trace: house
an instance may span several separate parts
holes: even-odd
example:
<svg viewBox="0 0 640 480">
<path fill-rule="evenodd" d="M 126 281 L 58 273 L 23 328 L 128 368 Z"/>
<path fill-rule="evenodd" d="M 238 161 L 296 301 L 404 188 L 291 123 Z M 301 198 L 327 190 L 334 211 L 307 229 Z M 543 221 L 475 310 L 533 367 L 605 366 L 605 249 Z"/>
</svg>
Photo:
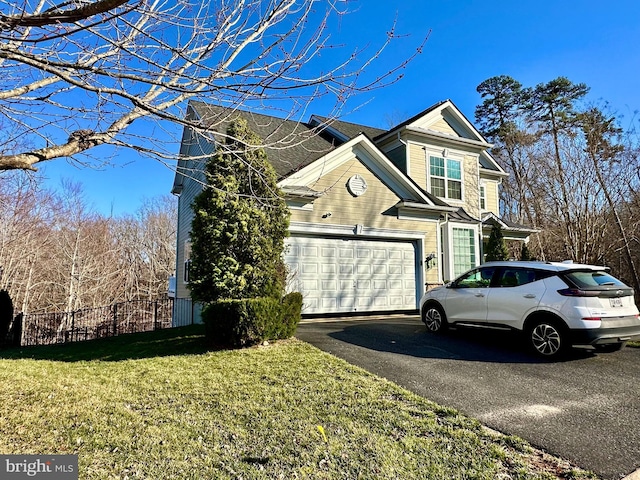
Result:
<svg viewBox="0 0 640 480">
<path fill-rule="evenodd" d="M 204 125 L 215 125 L 209 136 L 196 135 L 192 129 L 185 128 L 181 148 L 181 156 L 172 191 L 179 196 L 177 271 L 175 324 L 180 324 L 198 312 L 188 299 L 188 266 L 190 258 L 191 201 L 202 188 L 204 163 L 226 131 L 226 123 L 241 115 L 262 139 L 291 211 L 290 233 L 285 256 L 291 275 L 289 288 L 304 293 L 303 314 L 316 315 L 360 312 L 415 311 L 424 290 L 454 278 L 482 261 L 482 238 L 488 237 L 492 226 L 497 223 L 502 227 L 505 238 L 525 241 L 534 230 L 505 221 L 499 217 L 499 186 L 506 173 L 488 153 L 490 145 L 449 99 L 437 104 L 389 130 L 375 128 L 313 116 L 305 123 L 194 102 L 189 105 L 188 119 Z M 276 140 L 279 148 L 271 148 Z"/>
</svg>

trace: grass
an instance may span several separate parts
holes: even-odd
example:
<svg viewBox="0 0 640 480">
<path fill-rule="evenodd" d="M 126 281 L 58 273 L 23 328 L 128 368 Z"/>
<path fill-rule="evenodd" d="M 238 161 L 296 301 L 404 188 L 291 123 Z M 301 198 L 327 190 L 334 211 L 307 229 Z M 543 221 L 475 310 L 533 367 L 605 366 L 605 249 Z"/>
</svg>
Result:
<svg viewBox="0 0 640 480">
<path fill-rule="evenodd" d="M 119 337 L 73 345 L 23 348 L 0 352 L 0 454 L 78 453 L 81 479 L 375 479 L 517 479 L 596 478 L 562 461 L 536 451 L 518 438 L 497 434 L 453 410 L 435 404 L 295 339 L 245 350 L 207 351 L 203 344 L 203 331 L 198 326 Z"/>
</svg>

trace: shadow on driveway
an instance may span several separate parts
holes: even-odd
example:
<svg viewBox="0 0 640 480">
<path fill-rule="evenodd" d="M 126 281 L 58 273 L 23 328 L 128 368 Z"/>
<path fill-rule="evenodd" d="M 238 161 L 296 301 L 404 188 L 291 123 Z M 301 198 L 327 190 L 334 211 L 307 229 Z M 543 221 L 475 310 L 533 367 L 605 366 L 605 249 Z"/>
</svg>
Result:
<svg viewBox="0 0 640 480">
<path fill-rule="evenodd" d="M 336 329 L 327 335 L 338 341 L 377 351 L 406 355 L 419 358 L 448 359 L 478 362 L 507 363 L 522 363 L 533 364 L 550 362 L 545 359 L 528 352 L 524 339 L 518 334 L 513 332 L 495 330 L 454 329 L 442 334 L 434 334 L 427 332 L 419 320 L 407 319 L 403 321 L 396 320 L 385 322 L 339 322 L 332 324 Z M 582 348 L 571 349 L 564 357 L 553 361 L 570 361 L 594 356 L 593 350 Z"/>
</svg>

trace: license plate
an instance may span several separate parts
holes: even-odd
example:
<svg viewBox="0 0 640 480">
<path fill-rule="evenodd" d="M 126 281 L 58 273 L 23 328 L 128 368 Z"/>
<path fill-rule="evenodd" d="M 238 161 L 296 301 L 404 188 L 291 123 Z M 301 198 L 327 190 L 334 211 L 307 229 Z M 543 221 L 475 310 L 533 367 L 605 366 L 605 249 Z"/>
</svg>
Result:
<svg viewBox="0 0 640 480">
<path fill-rule="evenodd" d="M 622 307 L 623 305 L 622 298 L 618 297 L 614 298 L 610 298 L 610 306 L 615 308 L 616 307 Z"/>
</svg>

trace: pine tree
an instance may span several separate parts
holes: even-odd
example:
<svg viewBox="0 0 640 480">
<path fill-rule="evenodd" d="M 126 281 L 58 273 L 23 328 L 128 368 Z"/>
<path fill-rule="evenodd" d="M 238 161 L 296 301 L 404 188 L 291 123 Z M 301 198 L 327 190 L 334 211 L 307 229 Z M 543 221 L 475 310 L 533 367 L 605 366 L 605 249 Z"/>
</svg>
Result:
<svg viewBox="0 0 640 480">
<path fill-rule="evenodd" d="M 502 234 L 502 230 L 500 226 L 496 224 L 494 224 L 491 231 L 486 250 L 486 261 L 490 261 L 507 260 L 509 256 L 506 244 Z"/>
<path fill-rule="evenodd" d="M 289 224 L 289 211 L 278 187 L 275 170 L 269 163 L 260 138 L 248 128 L 246 121 L 237 119 L 228 126 L 226 143 L 218 145 L 218 152 L 207 162 L 206 171 L 207 185 L 195 199 L 192 206 L 194 213 L 191 235 L 192 247 L 192 260 L 189 283 L 192 298 L 197 301 L 208 302 L 229 298 L 279 297 L 283 294 L 286 271 L 282 255 Z"/>
</svg>

